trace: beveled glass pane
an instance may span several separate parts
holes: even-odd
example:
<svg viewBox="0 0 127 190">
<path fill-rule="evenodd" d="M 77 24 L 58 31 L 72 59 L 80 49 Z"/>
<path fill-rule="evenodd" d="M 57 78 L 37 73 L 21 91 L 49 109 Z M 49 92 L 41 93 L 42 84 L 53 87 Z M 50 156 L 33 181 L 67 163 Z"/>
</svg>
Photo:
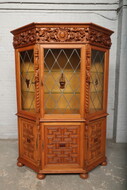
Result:
<svg viewBox="0 0 127 190">
<path fill-rule="evenodd" d="M 48 114 L 79 114 L 80 112 L 80 49 L 45 49 L 44 52 L 44 103 L 45 113 Z"/>
<path fill-rule="evenodd" d="M 35 111 L 35 88 L 34 71 L 34 63 L 33 50 L 26 50 L 28 51 L 24 51 L 20 52 L 20 69 L 21 85 L 21 102 L 22 110 L 31 111 Z"/>
<path fill-rule="evenodd" d="M 89 105 L 90 113 L 92 113 L 97 111 L 101 111 L 103 108 L 103 98 L 104 82 L 104 57 L 105 53 L 102 51 L 96 50 L 92 50 L 91 65 L 91 69 L 90 73 L 91 71 L 90 88 L 90 107 Z"/>
</svg>

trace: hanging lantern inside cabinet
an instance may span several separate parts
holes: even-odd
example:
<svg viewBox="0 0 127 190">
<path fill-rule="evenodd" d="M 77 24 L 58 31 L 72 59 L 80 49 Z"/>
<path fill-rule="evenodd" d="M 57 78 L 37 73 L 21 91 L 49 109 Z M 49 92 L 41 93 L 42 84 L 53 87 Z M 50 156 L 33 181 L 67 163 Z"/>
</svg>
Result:
<svg viewBox="0 0 127 190">
<path fill-rule="evenodd" d="M 95 85 L 98 86 L 99 83 L 97 78 L 95 81 Z"/>
<path fill-rule="evenodd" d="M 30 83 L 30 79 L 27 79 L 26 77 L 25 83 L 26 81 L 27 88 L 29 88 Z"/>
<path fill-rule="evenodd" d="M 59 78 L 60 88 L 63 89 L 65 88 L 65 78 L 62 72 L 60 79 Z"/>
</svg>

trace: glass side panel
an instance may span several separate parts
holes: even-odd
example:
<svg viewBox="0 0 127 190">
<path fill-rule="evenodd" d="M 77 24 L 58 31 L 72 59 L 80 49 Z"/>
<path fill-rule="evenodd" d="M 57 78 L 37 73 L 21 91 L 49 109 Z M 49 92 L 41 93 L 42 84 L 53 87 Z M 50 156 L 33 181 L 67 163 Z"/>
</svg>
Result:
<svg viewBox="0 0 127 190">
<path fill-rule="evenodd" d="M 24 51 L 20 52 L 20 69 L 21 85 L 21 102 L 22 110 L 30 111 L 31 112 L 35 111 L 35 89 L 34 72 L 34 57 L 33 50 L 27 50 L 29 51 Z"/>
<path fill-rule="evenodd" d="M 44 100 L 45 114 L 79 114 L 80 112 L 80 49 L 45 49 L 44 52 Z"/>
<path fill-rule="evenodd" d="M 101 51 L 97 50 L 92 50 L 91 63 L 91 69 L 90 73 L 91 71 L 90 92 L 90 104 L 89 109 L 90 113 L 97 112 L 97 111 L 101 111 L 103 108 L 103 97 L 104 81 L 104 59 L 105 53 Z"/>
</svg>

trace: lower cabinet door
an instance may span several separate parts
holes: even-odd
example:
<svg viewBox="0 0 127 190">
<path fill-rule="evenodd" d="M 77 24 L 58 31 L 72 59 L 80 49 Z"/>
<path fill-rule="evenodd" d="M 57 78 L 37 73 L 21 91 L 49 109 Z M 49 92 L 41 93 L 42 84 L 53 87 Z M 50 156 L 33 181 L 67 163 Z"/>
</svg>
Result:
<svg viewBox="0 0 127 190">
<path fill-rule="evenodd" d="M 65 123 L 61 123 L 55 124 L 57 123 L 51 124 L 47 123 L 42 126 L 43 139 L 42 143 L 43 149 L 43 160 L 42 158 L 43 169 L 52 169 L 52 171 L 56 170 L 58 171 L 62 169 L 68 171 L 72 169 L 82 168 L 83 162 L 83 150 L 82 152 L 83 142 L 84 127 L 82 124 L 76 123 L 71 124 Z"/>
<path fill-rule="evenodd" d="M 86 148 L 87 150 L 86 149 L 87 165 L 89 166 L 93 164 L 94 165 L 98 165 L 99 158 L 100 160 L 105 157 L 105 149 L 106 133 L 106 118 L 101 118 L 103 119 L 98 119 L 89 123 L 86 129 L 85 135 L 86 137 L 86 146 L 87 144 Z"/>
<path fill-rule="evenodd" d="M 38 133 L 36 123 L 27 119 L 20 118 L 18 119 L 19 133 L 19 159 L 22 159 L 27 162 L 33 165 L 38 166 L 39 164 L 39 157 L 38 153 L 39 143 Z"/>
</svg>

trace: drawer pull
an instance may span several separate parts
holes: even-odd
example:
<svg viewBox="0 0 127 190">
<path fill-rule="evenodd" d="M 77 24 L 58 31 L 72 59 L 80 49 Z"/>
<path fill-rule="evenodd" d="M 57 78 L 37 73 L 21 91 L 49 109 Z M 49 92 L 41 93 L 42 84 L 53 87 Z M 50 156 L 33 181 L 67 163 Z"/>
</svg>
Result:
<svg viewBox="0 0 127 190">
<path fill-rule="evenodd" d="M 94 143 L 97 143 L 98 142 L 98 138 L 95 138 L 94 141 Z"/>
<path fill-rule="evenodd" d="M 27 139 L 27 143 L 31 143 L 31 141 L 28 137 Z"/>
<path fill-rule="evenodd" d="M 60 142 L 59 147 L 65 147 L 67 145 L 65 143 L 61 143 Z"/>
</svg>

